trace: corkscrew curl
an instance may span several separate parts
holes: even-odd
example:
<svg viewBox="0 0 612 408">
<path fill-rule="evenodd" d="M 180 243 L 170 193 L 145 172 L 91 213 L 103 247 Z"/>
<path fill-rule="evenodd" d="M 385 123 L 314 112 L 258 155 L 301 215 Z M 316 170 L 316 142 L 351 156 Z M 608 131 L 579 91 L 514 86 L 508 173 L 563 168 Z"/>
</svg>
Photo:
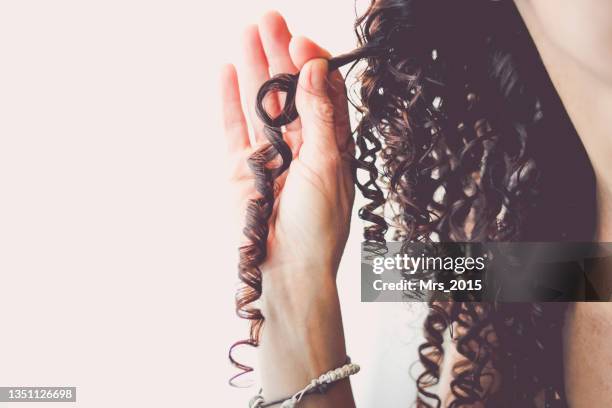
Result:
<svg viewBox="0 0 612 408">
<path fill-rule="evenodd" d="M 381 173 L 377 182 L 383 185 L 385 194 L 377 215 L 384 218 L 384 204 L 393 204 L 393 215 L 388 221 L 396 239 L 407 244 L 415 242 L 558 241 L 589 241 L 593 239 L 595 197 L 594 176 L 588 158 L 549 78 L 520 15 L 511 1 L 375 0 L 355 26 L 362 45 L 384 41 L 391 52 L 371 59 L 360 77 L 361 118 L 357 137 L 377 139 L 369 143 L 378 147 Z M 536 407 L 541 400 L 546 408 L 565 406 L 560 335 L 567 304 L 510 304 L 452 300 L 448 303 L 430 302 L 430 313 L 424 323 L 425 342 L 417 349 L 423 372 L 416 378 L 418 407 L 441 407 L 443 399 L 450 397 L 449 408 L 479 405 L 486 407 Z M 436 393 L 445 351 L 444 331 L 452 327 L 457 334 L 453 344 L 460 357 L 454 368 L 448 397 Z M 568 201 L 567 190 L 581 198 Z M 384 246 L 384 235 L 372 238 Z"/>
</svg>

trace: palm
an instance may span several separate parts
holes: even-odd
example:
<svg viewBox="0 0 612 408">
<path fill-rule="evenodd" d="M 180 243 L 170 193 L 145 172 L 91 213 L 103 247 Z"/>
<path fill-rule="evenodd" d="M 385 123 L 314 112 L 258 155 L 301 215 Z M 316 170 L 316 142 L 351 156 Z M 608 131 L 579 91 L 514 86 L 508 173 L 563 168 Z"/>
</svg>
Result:
<svg viewBox="0 0 612 408">
<path fill-rule="evenodd" d="M 276 181 L 277 189 L 276 201 L 270 223 L 269 242 L 275 251 L 283 253 L 289 252 L 297 258 L 305 260 L 307 254 L 313 253 L 313 246 L 320 246 L 326 239 L 321 233 L 341 220 L 347 227 L 354 193 L 349 163 L 347 159 L 332 163 L 324 163 L 327 168 L 325 178 L 321 177 L 321 170 L 312 168 L 301 159 L 299 151 L 294 157 L 289 169 Z M 231 182 L 238 194 L 237 201 L 241 204 L 238 209 L 238 219 L 244 218 L 244 211 L 248 200 L 257 196 L 254 186 L 253 174 L 246 164 L 248 158 L 254 149 L 249 147 L 233 157 Z M 343 231 L 343 224 L 334 229 L 342 235 L 347 235 L 348 230 Z M 292 137 L 299 137 L 299 130 L 294 130 Z M 328 261 L 336 263 L 336 259 Z"/>
</svg>

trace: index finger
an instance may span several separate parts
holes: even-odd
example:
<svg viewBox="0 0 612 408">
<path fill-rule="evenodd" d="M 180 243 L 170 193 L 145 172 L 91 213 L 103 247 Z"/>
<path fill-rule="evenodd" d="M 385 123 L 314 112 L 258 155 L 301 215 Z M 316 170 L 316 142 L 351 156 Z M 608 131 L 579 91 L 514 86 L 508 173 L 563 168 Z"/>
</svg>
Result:
<svg viewBox="0 0 612 408">
<path fill-rule="evenodd" d="M 338 146 L 341 150 L 345 150 L 349 146 L 351 141 L 350 132 L 350 124 L 348 114 L 348 103 L 345 82 L 339 70 L 334 70 L 329 75 L 329 85 L 328 94 L 333 104 L 335 113 L 334 118 L 335 129 Z M 303 37 L 294 37 L 290 44 L 290 53 L 294 63 L 300 70 L 306 62 L 314 58 L 323 58 L 330 59 L 332 54 L 307 38 Z"/>
</svg>

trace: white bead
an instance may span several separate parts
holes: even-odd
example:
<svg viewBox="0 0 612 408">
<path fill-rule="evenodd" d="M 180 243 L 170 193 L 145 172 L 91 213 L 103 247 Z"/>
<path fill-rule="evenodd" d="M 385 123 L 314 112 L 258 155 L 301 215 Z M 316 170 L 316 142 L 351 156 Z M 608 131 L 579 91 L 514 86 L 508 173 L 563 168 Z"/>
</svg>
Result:
<svg viewBox="0 0 612 408">
<path fill-rule="evenodd" d="M 296 401 L 292 399 L 288 399 L 281 404 L 281 408 L 294 408 L 296 405 Z"/>
</svg>

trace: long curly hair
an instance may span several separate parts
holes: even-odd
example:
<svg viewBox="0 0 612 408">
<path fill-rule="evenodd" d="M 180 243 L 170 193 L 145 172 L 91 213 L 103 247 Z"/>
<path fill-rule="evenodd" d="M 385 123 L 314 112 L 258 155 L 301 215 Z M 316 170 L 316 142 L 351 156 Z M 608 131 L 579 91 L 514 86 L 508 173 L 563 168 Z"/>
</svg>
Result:
<svg viewBox="0 0 612 408">
<path fill-rule="evenodd" d="M 358 214 L 365 221 L 364 240 L 374 251 L 383 247 L 391 230 L 394 240 L 405 242 L 592 241 L 595 229 L 595 177 L 586 152 L 548 76 L 536 48 L 512 0 L 375 0 L 355 24 L 360 47 L 351 53 L 330 60 L 330 69 L 362 59 L 366 64 L 359 76 L 360 100 L 356 105 L 360 116 L 356 131 L 355 184 L 368 201 Z M 453 369 L 450 407 L 474 406 L 495 407 L 565 407 L 561 335 L 567 303 L 432 302 L 424 324 L 425 341 L 418 349 L 423 371 L 417 378 L 417 407 L 440 407 L 443 399 L 436 391 L 445 352 L 445 331 L 451 331 L 460 357 Z M 267 227 L 272 205 L 274 179 L 288 166 L 291 159 L 279 128 L 297 117 L 293 100 L 297 75 L 280 75 L 264 84 L 258 97 L 258 108 L 271 143 L 251 157 L 261 197 L 250 202 L 245 232 L 251 243 L 241 249 L 240 276 L 245 286 L 237 297 L 238 313 L 254 322 L 248 344 L 257 345 L 263 315 L 249 304 L 261 295 L 261 273 L 258 268 L 265 257 Z M 267 92 L 287 92 L 287 103 L 278 118 L 268 117 L 262 104 Z M 238 364 L 245 372 L 251 369 Z"/>
</svg>

